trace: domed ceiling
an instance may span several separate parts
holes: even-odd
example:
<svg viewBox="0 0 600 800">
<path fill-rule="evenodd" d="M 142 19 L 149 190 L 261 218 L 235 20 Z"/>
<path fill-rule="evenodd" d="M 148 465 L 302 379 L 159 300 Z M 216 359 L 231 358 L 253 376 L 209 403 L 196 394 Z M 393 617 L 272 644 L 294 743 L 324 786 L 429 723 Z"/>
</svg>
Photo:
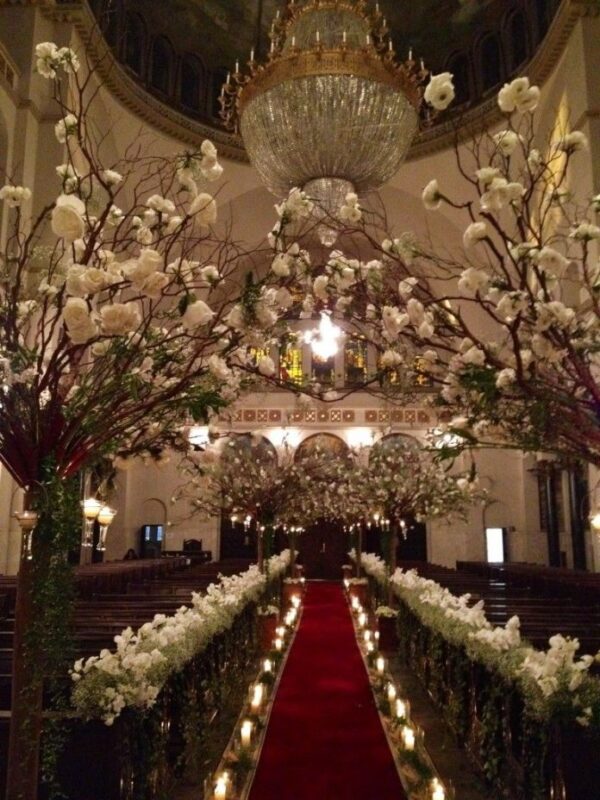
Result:
<svg viewBox="0 0 600 800">
<path fill-rule="evenodd" d="M 237 59 L 243 62 L 253 47 L 260 53 L 265 51 L 268 41 L 268 30 L 277 11 L 285 7 L 284 0 L 163 0 L 159 3 L 150 3 L 145 0 L 128 0 L 127 7 L 143 14 L 150 30 L 159 31 L 173 43 L 178 51 L 195 52 L 210 69 L 221 69 L 233 65 Z M 380 0 L 379 7 L 388 20 L 398 53 L 413 47 L 416 55 L 424 57 L 432 67 L 438 67 L 450 53 L 470 43 L 479 31 L 495 24 L 508 4 L 505 0 Z"/>
</svg>

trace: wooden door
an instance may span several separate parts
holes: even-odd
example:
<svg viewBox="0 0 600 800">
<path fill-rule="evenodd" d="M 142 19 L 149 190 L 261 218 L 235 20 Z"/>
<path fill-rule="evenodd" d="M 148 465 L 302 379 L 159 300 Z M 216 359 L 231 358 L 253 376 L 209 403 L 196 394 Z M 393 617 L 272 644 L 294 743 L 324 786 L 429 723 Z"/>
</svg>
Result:
<svg viewBox="0 0 600 800">
<path fill-rule="evenodd" d="M 340 580 L 342 575 L 341 567 L 344 563 L 348 563 L 349 538 L 347 533 L 345 533 L 341 524 L 322 520 L 308 529 L 298 537 L 298 560 L 304 567 L 304 573 L 307 579 L 327 579 Z"/>
</svg>

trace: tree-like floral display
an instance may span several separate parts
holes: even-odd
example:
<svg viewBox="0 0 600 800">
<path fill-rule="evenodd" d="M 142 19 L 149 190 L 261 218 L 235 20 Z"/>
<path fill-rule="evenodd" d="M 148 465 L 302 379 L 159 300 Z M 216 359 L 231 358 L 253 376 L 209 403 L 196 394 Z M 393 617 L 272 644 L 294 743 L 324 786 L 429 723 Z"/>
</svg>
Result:
<svg viewBox="0 0 600 800">
<path fill-rule="evenodd" d="M 93 69 L 81 68 L 75 51 L 44 42 L 36 48 L 38 73 L 49 80 L 60 116 L 54 132 L 64 148 L 64 161 L 57 166 L 57 198 L 42 209 L 27 187 L 5 184 L 0 195 L 9 213 L 9 232 L 0 257 L 0 460 L 27 494 L 27 504 L 37 516 L 30 551 L 25 552 L 20 565 L 16 620 L 9 787 L 9 797 L 33 796 L 37 772 L 37 743 L 40 727 L 42 675 L 48 661 L 41 656 L 51 646 L 39 637 L 53 635 L 54 624 L 45 623 L 52 564 L 62 563 L 72 541 L 57 535 L 56 514 L 69 480 L 96 459 L 109 457 L 121 466 L 129 456 L 141 453 L 159 456 L 165 445 L 177 443 L 184 419 L 203 420 L 239 395 L 248 364 L 259 375 L 271 375 L 275 368 L 269 356 L 253 358 L 251 349 L 265 347 L 272 329 L 289 304 L 288 277 L 272 269 L 257 278 L 254 266 L 259 263 L 227 236 L 216 234 L 217 206 L 215 198 L 202 189 L 202 183 L 217 180 L 222 172 L 214 146 L 207 139 L 198 151 L 165 158 L 145 154 L 143 146 L 133 143 L 118 163 L 104 163 L 103 136 L 92 120 L 98 89 Z M 281 227 L 306 212 L 294 198 L 280 206 Z M 39 636 L 25 635 L 32 619 L 37 619 Z"/>
<path fill-rule="evenodd" d="M 331 305 L 347 325 L 372 338 L 380 353 L 380 377 L 390 392 L 401 395 L 423 376 L 441 389 L 441 401 L 458 416 L 453 427 L 468 440 L 509 444 L 528 450 L 549 450 L 576 456 L 600 465 L 600 431 L 598 369 L 598 256 L 600 195 L 579 198 L 572 187 L 574 162 L 589 145 L 582 131 L 555 130 L 546 138 L 537 133 L 533 115 L 541 92 L 525 78 L 519 78 L 501 88 L 497 101 L 506 118 L 504 129 L 475 135 L 471 144 L 456 146 L 457 165 L 465 185 L 444 186 L 434 179 L 423 190 L 423 203 L 430 212 L 446 207 L 465 223 L 462 247 L 443 241 L 420 241 L 413 232 L 391 233 L 383 215 L 361 209 L 350 218 L 342 207 L 337 229 L 352 242 L 353 252 L 370 252 L 370 260 L 361 260 L 338 251 L 331 253 L 322 274 L 314 280 L 306 306 Z"/>
</svg>

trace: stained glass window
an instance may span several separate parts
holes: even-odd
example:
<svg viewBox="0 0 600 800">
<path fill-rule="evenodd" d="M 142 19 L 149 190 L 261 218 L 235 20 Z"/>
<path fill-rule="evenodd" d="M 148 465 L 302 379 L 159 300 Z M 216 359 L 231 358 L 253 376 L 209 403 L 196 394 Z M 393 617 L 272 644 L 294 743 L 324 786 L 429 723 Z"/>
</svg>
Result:
<svg viewBox="0 0 600 800">
<path fill-rule="evenodd" d="M 363 338 L 356 337 L 347 340 L 345 347 L 345 382 L 347 386 L 355 386 L 364 383 L 367 378 L 367 345 Z"/>
<path fill-rule="evenodd" d="M 283 380 L 290 381 L 297 384 L 302 384 L 304 377 L 302 359 L 302 348 L 293 343 L 288 343 L 283 346 L 280 352 L 280 359 L 279 363 L 280 377 Z"/>
<path fill-rule="evenodd" d="M 335 356 L 325 359 L 321 358 L 311 351 L 311 371 L 313 379 L 323 385 L 329 385 L 333 384 L 335 377 Z"/>
</svg>

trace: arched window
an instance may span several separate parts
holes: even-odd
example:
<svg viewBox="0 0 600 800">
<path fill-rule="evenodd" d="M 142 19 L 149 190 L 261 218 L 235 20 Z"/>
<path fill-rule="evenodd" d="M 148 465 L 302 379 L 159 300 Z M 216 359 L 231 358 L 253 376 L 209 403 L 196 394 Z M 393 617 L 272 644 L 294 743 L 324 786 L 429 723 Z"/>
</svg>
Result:
<svg viewBox="0 0 600 800">
<path fill-rule="evenodd" d="M 407 458 L 417 457 L 420 446 L 418 441 L 414 438 L 408 435 L 400 434 L 389 434 L 374 444 L 371 450 L 371 455 L 376 454 L 403 454 Z"/>
<path fill-rule="evenodd" d="M 244 433 L 231 436 L 224 445 L 221 458 L 229 458 L 234 457 L 239 454 L 247 455 L 250 453 L 255 460 L 264 463 L 270 462 L 274 459 L 277 460 L 277 452 L 273 444 L 265 437 L 259 434 Z"/>
<path fill-rule="evenodd" d="M 482 91 L 487 91 L 498 85 L 502 79 L 502 63 L 500 45 L 497 35 L 490 34 L 481 41 L 480 52 L 481 80 Z"/>
<path fill-rule="evenodd" d="M 105 39 L 110 46 L 114 48 L 118 44 L 119 36 L 120 0 L 105 0 L 100 5 L 100 26 Z"/>
<path fill-rule="evenodd" d="M 470 101 L 471 97 L 470 72 L 470 66 L 468 57 L 464 54 L 457 54 L 448 61 L 447 70 L 453 74 L 454 83 L 456 94 L 455 105 L 459 105 Z"/>
<path fill-rule="evenodd" d="M 180 103 L 187 108 L 195 111 L 199 111 L 201 107 L 202 75 L 202 69 L 197 59 L 190 56 L 185 56 L 181 62 L 180 83 Z"/>
<path fill-rule="evenodd" d="M 538 36 L 540 40 L 544 37 L 547 31 L 551 17 L 551 11 L 550 6 L 552 5 L 551 0 L 535 0 L 535 7 Z"/>
<path fill-rule="evenodd" d="M 526 20 L 522 12 L 516 12 L 509 18 L 508 29 L 508 51 L 509 55 L 511 72 L 516 71 L 527 59 L 529 51 L 528 42 L 528 32 Z"/>
<path fill-rule="evenodd" d="M 127 14 L 126 19 L 125 31 L 124 62 L 131 70 L 139 76 L 143 75 L 144 67 L 144 56 L 146 48 L 146 32 L 145 25 L 141 17 L 136 14 Z"/>
<path fill-rule="evenodd" d="M 150 84 L 152 88 L 166 95 L 170 94 L 172 83 L 173 68 L 174 60 L 173 51 L 167 40 L 163 37 L 157 37 L 153 42 L 152 46 L 150 76 Z"/>
</svg>

